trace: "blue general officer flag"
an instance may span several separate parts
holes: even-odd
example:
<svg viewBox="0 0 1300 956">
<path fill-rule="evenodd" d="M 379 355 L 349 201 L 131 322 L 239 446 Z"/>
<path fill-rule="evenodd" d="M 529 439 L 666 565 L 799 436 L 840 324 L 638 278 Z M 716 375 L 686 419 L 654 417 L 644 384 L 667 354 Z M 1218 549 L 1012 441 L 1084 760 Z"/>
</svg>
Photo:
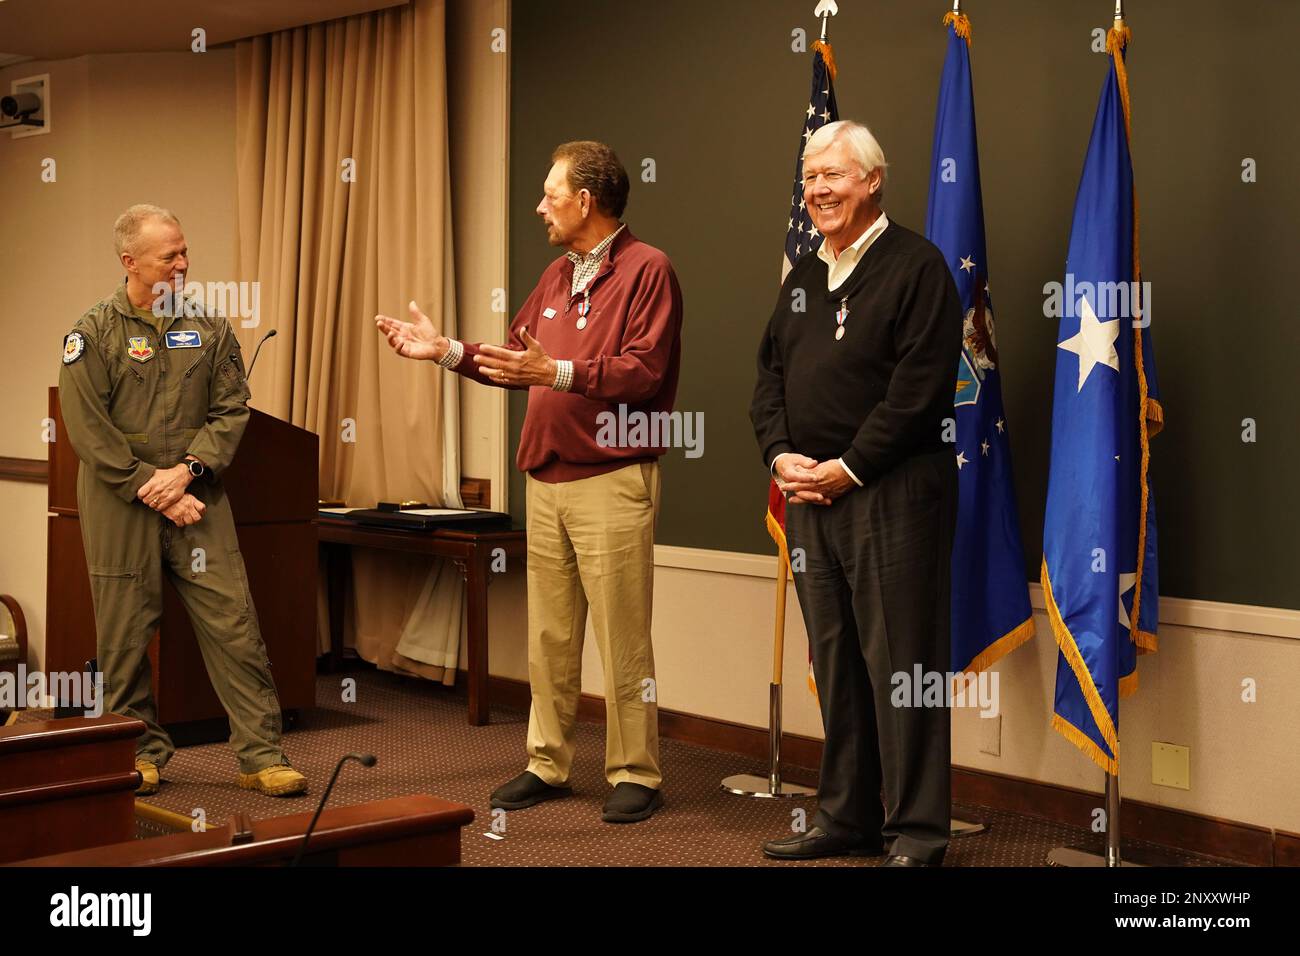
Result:
<svg viewBox="0 0 1300 956">
<path fill-rule="evenodd" d="M 964 311 L 963 346 L 956 375 L 955 410 L 955 443 L 959 477 L 959 506 L 952 565 L 951 667 L 954 672 L 979 672 L 1033 636 L 1034 630 L 1012 475 L 1008 430 L 1003 404 L 988 273 L 969 52 L 970 32 L 967 16 L 950 12 L 944 19 L 949 39 L 937 106 L 926 235 L 943 252 L 955 280 Z"/>
<path fill-rule="evenodd" d="M 1157 581 L 1154 503 L 1147 484 L 1148 439 L 1163 424 L 1138 257 L 1137 213 L 1130 153 L 1128 94 L 1123 50 L 1131 34 L 1121 21 L 1108 35 L 1109 61 L 1076 200 L 1064 283 L 1056 300 L 1061 310 L 1056 361 L 1050 474 L 1045 519 L 1042 583 L 1049 617 L 1059 649 L 1053 726 L 1111 774 L 1118 773 L 1119 698 L 1137 690 L 1136 654 L 1156 649 Z"/>
</svg>

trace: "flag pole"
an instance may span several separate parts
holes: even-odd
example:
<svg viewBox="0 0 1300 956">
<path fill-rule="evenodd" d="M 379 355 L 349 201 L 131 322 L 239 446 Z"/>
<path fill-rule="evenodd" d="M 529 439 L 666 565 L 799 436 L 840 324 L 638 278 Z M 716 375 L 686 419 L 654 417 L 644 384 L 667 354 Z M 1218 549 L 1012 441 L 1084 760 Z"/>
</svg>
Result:
<svg viewBox="0 0 1300 956">
<path fill-rule="evenodd" d="M 769 686 L 769 766 L 766 778 L 755 774 L 737 774 L 726 777 L 721 782 L 722 789 L 738 795 L 762 798 L 809 796 L 816 793 L 815 788 L 784 782 L 781 777 L 781 757 L 784 637 L 789 568 L 788 553 L 784 544 L 779 542 L 777 559 L 776 592 L 772 677 Z M 837 0 L 819 0 L 813 14 L 821 19 L 820 43 L 826 44 L 829 18 L 838 14 Z"/>
<path fill-rule="evenodd" d="M 1120 820 L 1121 804 L 1118 771 L 1118 745 L 1115 752 L 1115 773 L 1106 773 L 1104 798 L 1105 804 L 1106 845 L 1104 855 L 1084 851 L 1071 847 L 1058 847 L 1049 852 L 1047 859 L 1048 865 L 1066 867 L 1099 868 L 1139 867 L 1143 864 L 1121 859 Z M 1122 30 L 1125 26 L 1122 0 L 1116 0 L 1114 14 L 1114 29 Z M 1117 717 L 1119 705 L 1118 699 L 1116 703 Z"/>
<path fill-rule="evenodd" d="M 950 816 L 950 828 L 949 832 L 950 838 L 956 838 L 970 836 L 985 832 L 988 828 L 985 822 L 969 820 Z M 960 14 L 960 0 L 953 0 L 952 11 L 954 18 Z"/>
<path fill-rule="evenodd" d="M 805 786 L 784 782 L 781 777 L 782 695 L 784 638 L 789 567 L 786 550 L 782 547 L 777 555 L 778 567 L 776 578 L 776 607 L 774 631 L 773 671 L 769 689 L 769 768 L 767 777 L 751 774 L 737 774 L 726 777 L 721 782 L 721 788 L 736 795 L 765 798 L 807 796 L 815 794 L 816 790 Z"/>
<path fill-rule="evenodd" d="M 1118 773 L 1113 774 L 1107 773 L 1104 798 L 1105 810 L 1106 844 L 1104 854 L 1088 852 L 1075 847 L 1056 847 L 1048 853 L 1047 862 L 1049 866 L 1083 868 L 1145 867 L 1147 864 L 1121 858 L 1120 815 L 1121 805 Z"/>
</svg>

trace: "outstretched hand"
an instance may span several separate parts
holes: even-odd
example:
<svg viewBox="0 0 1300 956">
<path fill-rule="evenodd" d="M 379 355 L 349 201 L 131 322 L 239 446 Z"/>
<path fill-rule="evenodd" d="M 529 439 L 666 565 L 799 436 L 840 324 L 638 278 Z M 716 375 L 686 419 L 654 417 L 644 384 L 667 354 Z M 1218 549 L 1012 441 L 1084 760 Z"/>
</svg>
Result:
<svg viewBox="0 0 1300 956">
<path fill-rule="evenodd" d="M 403 321 L 381 314 L 375 316 L 375 322 L 378 329 L 386 338 L 390 346 L 402 357 L 420 360 L 439 360 L 445 355 L 450 341 L 440 334 L 428 316 L 421 312 L 413 299 L 408 305 L 411 321 Z"/>
<path fill-rule="evenodd" d="M 525 328 L 518 333 L 525 346 L 523 350 L 506 348 L 485 344 L 479 347 L 479 352 L 474 357 L 474 361 L 493 383 L 504 386 L 552 386 L 556 380 L 557 363 L 544 350 Z"/>
</svg>

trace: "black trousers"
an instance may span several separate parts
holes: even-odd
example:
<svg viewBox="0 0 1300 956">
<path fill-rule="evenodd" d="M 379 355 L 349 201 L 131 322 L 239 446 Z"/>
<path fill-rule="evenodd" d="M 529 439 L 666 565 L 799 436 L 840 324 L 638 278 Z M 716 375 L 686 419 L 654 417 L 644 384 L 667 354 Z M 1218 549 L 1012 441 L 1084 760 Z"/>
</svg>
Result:
<svg viewBox="0 0 1300 956">
<path fill-rule="evenodd" d="M 831 505 L 787 505 L 786 523 L 793 575 L 810 641 L 825 737 L 815 823 L 831 834 L 872 839 L 880 835 L 891 852 L 938 864 L 944 856 L 950 832 L 950 715 L 947 706 L 917 706 L 912 696 L 917 663 L 925 673 L 945 674 L 950 668 L 950 566 L 957 505 L 957 473 L 954 455 L 947 451 L 910 458 L 873 483 L 845 494 Z"/>
</svg>

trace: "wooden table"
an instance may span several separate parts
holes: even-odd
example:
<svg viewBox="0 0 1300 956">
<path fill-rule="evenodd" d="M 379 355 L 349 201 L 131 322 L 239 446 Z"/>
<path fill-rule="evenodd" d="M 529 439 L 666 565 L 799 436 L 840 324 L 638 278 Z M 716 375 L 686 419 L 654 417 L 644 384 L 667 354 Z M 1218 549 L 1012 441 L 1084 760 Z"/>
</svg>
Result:
<svg viewBox="0 0 1300 956">
<path fill-rule="evenodd" d="M 96 718 L 62 718 L 17 723 L 0 731 L 0 862 L 130 840 L 135 836 L 134 793 L 139 778 L 134 769 L 135 743 L 146 726 L 137 719 L 106 713 Z"/>
<path fill-rule="evenodd" d="M 304 861 L 314 865 L 347 866 L 446 866 L 460 863 L 461 828 L 474 821 L 473 808 L 420 794 L 324 810 L 312 834 Z M 293 860 L 301 847 L 314 811 L 250 822 L 244 814 L 235 814 L 225 827 L 147 839 L 134 839 L 95 848 L 19 860 L 7 865 L 31 867 L 283 866 Z"/>
<path fill-rule="evenodd" d="M 318 539 L 326 555 L 331 668 L 339 669 L 343 649 L 343 611 L 351 573 L 350 548 L 360 547 L 409 553 L 454 560 L 466 584 L 468 663 L 468 717 L 470 725 L 479 726 L 489 723 L 488 676 L 488 614 L 487 589 L 493 575 L 490 566 L 495 550 L 502 548 L 507 558 L 524 558 L 527 550 L 526 532 L 522 527 L 504 531 L 438 530 L 424 531 L 366 526 L 347 519 L 321 516 L 317 521 Z"/>
</svg>

